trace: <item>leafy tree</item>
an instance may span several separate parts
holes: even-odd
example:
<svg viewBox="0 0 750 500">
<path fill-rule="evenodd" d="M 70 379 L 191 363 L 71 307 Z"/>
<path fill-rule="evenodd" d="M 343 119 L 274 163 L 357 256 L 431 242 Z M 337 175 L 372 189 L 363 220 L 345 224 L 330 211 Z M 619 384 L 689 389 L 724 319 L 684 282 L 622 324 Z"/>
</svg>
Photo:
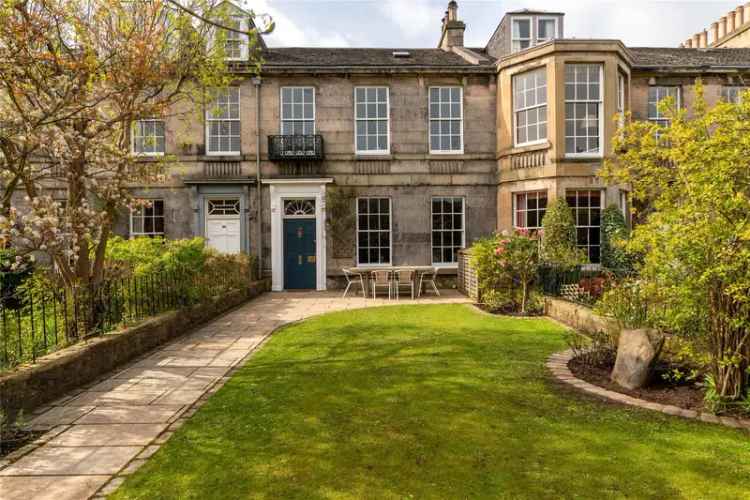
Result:
<svg viewBox="0 0 750 500">
<path fill-rule="evenodd" d="M 740 104 L 721 103 L 710 109 L 706 106 L 701 83 L 696 82 L 696 96 L 691 114 L 676 108 L 673 100 L 667 99 L 659 105 L 671 122 L 666 125 L 635 121 L 626 125 L 614 140 L 614 156 L 606 162 L 602 175 L 610 182 L 631 184 L 634 198 L 652 208 L 643 223 L 634 228 L 628 248 L 644 256 L 639 270 L 652 300 L 661 307 L 650 309 L 651 321 L 675 333 L 698 341 L 707 348 L 711 358 L 711 383 L 716 396 L 726 401 L 738 400 L 746 395 L 750 331 L 750 95 L 746 95 Z"/>
<path fill-rule="evenodd" d="M 541 258 L 546 264 L 557 267 L 567 268 L 574 267 L 583 263 L 587 260 L 577 245 L 577 238 L 575 222 L 572 211 L 564 198 L 557 198 L 548 206 L 542 222 Z"/>
<path fill-rule="evenodd" d="M 120 212 L 138 206 L 129 189 L 133 184 L 157 182 L 175 159 L 167 157 L 161 162 L 141 162 L 130 153 L 130 126 L 137 119 L 174 116 L 190 119 L 189 114 L 200 110 L 205 88 L 227 85 L 232 80 L 224 59 L 226 33 L 213 24 L 195 18 L 198 11 L 213 19 L 228 20 L 230 4 L 216 5 L 210 0 L 191 0 L 177 5 L 168 0 L 42 0 L 38 1 L 0 0 L 0 165 L 3 211 L 0 215 L 0 246 L 11 244 L 21 252 L 42 251 L 49 255 L 67 285 L 78 283 L 97 287 L 103 278 L 106 249 L 114 221 Z M 257 42 L 258 30 L 249 31 L 250 64 L 260 64 Z M 51 188 L 63 190 L 68 195 L 63 205 L 47 194 Z M 11 200 L 18 189 L 27 197 L 27 207 L 14 206 Z"/>
<path fill-rule="evenodd" d="M 629 237 L 629 229 L 620 209 L 615 205 L 610 205 L 602 212 L 601 223 L 601 263 L 606 268 L 618 271 L 626 271 L 630 266 L 630 259 L 623 245 Z"/>
</svg>

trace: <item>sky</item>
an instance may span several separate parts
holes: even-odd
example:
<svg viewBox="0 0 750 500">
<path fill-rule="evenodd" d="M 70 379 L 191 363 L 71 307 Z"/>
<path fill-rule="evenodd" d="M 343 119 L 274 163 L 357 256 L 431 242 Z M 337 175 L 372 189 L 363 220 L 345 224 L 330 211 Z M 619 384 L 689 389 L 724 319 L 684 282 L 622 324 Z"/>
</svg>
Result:
<svg viewBox="0 0 750 500">
<path fill-rule="evenodd" d="M 745 1 L 699 0 L 658 1 L 653 0 L 459 0 L 459 18 L 466 23 L 465 45 L 471 47 L 484 47 L 505 12 L 524 8 L 565 12 L 565 38 L 617 38 L 630 46 L 675 47 L 694 34 L 704 29 Z M 243 0 L 236 2 L 258 14 L 270 14 L 276 23 L 276 31 L 265 38 L 269 46 L 302 47 L 402 47 L 407 48 L 436 47 L 440 33 L 440 24 L 449 0 Z"/>
</svg>

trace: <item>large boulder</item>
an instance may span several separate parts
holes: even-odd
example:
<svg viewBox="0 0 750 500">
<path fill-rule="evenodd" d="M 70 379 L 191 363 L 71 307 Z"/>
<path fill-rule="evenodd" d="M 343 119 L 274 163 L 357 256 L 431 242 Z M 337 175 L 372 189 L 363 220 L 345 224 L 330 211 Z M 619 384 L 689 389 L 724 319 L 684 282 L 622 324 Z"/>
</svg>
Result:
<svg viewBox="0 0 750 500">
<path fill-rule="evenodd" d="M 659 331 L 648 329 L 638 329 L 636 330 L 624 330 L 620 333 L 616 361 L 611 376 L 611 380 L 621 386 L 628 389 L 635 389 L 643 387 L 647 382 L 664 344 L 664 337 Z"/>
</svg>

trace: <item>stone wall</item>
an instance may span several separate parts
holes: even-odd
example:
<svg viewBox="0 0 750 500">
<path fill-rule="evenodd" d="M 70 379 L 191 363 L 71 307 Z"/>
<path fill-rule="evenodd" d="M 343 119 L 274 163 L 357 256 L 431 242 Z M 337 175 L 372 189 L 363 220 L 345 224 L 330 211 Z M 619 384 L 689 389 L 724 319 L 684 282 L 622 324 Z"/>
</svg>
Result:
<svg viewBox="0 0 750 500">
<path fill-rule="evenodd" d="M 169 312 L 147 320 L 133 327 L 94 338 L 90 341 L 82 342 L 38 359 L 35 364 L 22 366 L 18 369 L 0 376 L 0 409 L 13 416 L 20 410 L 26 412 L 58 398 L 66 392 L 96 380 L 108 372 L 169 341 L 188 332 L 196 326 L 212 319 L 269 289 L 269 283 L 262 281 L 250 284 L 247 289 L 231 292 L 208 303 L 177 311 Z"/>
<path fill-rule="evenodd" d="M 617 333 L 620 329 L 615 321 L 596 315 L 591 308 L 560 299 L 549 297 L 545 297 L 545 314 L 550 317 L 580 332 L 603 332 Z"/>
</svg>

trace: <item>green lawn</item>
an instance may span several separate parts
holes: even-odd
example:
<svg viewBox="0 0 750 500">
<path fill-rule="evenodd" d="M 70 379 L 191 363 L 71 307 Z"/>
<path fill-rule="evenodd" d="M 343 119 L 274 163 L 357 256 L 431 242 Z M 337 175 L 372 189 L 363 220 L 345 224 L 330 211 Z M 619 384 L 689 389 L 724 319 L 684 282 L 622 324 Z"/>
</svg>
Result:
<svg viewBox="0 0 750 500">
<path fill-rule="evenodd" d="M 399 498 L 655 498 L 750 498 L 750 441 L 747 434 L 726 428 L 603 403 L 574 393 L 551 381 L 544 364 L 548 355 L 565 347 L 562 328 L 545 320 L 492 318 L 463 305 L 389 307 L 332 314 L 287 327 L 275 335 L 160 451 L 113 495 L 117 499 L 192 498 L 196 499 L 283 498 Z"/>
</svg>

